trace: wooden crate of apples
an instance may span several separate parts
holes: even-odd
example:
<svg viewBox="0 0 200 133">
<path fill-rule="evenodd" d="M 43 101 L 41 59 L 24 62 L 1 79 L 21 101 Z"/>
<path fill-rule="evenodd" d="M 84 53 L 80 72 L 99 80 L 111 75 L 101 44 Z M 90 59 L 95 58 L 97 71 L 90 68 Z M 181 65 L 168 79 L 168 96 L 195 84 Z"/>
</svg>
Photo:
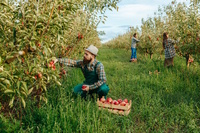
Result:
<svg viewBox="0 0 200 133">
<path fill-rule="evenodd" d="M 124 115 L 128 115 L 130 113 L 131 107 L 131 99 L 129 102 L 128 99 L 121 100 L 123 99 L 114 100 L 111 98 L 110 97 L 106 99 L 103 97 L 99 100 L 98 98 L 97 103 L 97 104 L 99 107 L 99 109 L 106 109 L 110 112 L 115 114 Z"/>
</svg>

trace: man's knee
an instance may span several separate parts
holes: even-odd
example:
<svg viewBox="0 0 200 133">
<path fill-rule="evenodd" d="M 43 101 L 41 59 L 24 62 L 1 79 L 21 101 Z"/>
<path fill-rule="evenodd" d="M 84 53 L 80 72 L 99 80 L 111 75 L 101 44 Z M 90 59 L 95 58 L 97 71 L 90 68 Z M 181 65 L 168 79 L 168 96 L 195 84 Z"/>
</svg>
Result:
<svg viewBox="0 0 200 133">
<path fill-rule="evenodd" d="M 109 87 L 105 84 L 101 85 L 103 86 L 100 86 L 98 93 L 103 96 L 106 96 L 107 95 L 109 91 Z"/>
<path fill-rule="evenodd" d="M 82 92 L 82 85 L 84 84 L 80 84 L 76 86 L 75 86 L 73 91 L 74 91 L 75 94 L 81 94 Z"/>
</svg>

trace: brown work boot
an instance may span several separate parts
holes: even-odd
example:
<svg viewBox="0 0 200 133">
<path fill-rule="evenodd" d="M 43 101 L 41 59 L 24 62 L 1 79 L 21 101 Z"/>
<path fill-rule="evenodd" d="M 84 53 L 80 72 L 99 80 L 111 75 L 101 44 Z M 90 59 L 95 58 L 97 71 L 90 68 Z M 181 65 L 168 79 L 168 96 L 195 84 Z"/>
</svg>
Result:
<svg viewBox="0 0 200 133">
<path fill-rule="evenodd" d="M 137 58 L 136 60 L 135 58 L 133 62 L 137 62 Z"/>
</svg>

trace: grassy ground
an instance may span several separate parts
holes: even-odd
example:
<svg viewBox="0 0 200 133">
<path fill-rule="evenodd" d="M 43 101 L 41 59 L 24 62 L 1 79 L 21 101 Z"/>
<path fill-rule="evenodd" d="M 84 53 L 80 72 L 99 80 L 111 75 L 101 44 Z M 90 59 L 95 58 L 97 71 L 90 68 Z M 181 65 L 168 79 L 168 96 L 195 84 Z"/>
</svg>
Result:
<svg viewBox="0 0 200 133">
<path fill-rule="evenodd" d="M 109 85 L 110 89 L 108 96 L 114 99 L 122 98 L 122 99 L 126 98 L 132 101 L 132 106 L 130 114 L 127 116 L 118 116 L 105 111 L 98 110 L 98 108 L 95 101 L 90 100 L 86 101 L 78 97 L 74 97 L 72 94 L 72 90 L 74 86 L 82 82 L 84 79 L 80 69 L 70 69 L 68 75 L 68 79 L 65 79 L 61 88 L 57 87 L 51 88 L 47 95 L 49 100 L 47 104 L 38 109 L 33 106 L 31 102 L 26 106 L 28 107 L 23 118 L 22 127 L 15 128 L 15 131 L 20 132 L 83 132 L 81 133 L 89 132 L 93 133 L 112 132 L 125 132 L 123 133 L 132 132 L 200 132 L 200 94 L 200 76 L 200 69 L 198 64 L 194 64 L 188 69 L 185 64 L 185 60 L 177 56 L 175 58 L 175 67 L 167 69 L 163 67 L 163 60 L 165 59 L 154 55 L 152 60 L 138 53 L 138 63 L 133 63 L 129 62 L 131 52 L 129 51 L 117 49 L 111 49 L 104 46 L 100 50 L 97 59 L 103 63 L 105 68 L 107 79 L 107 84 Z M 153 74 L 157 69 L 161 74 Z"/>
</svg>

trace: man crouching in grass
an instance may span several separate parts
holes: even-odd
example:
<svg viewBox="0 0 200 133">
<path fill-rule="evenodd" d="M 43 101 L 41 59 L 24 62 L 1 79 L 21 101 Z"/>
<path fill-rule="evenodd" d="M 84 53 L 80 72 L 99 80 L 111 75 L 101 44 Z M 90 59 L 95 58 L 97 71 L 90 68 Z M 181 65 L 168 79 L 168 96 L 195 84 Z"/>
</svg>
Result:
<svg viewBox="0 0 200 133">
<path fill-rule="evenodd" d="M 74 93 L 78 95 L 79 94 L 82 96 L 80 97 L 86 98 L 87 94 L 91 95 L 94 93 L 98 94 L 99 98 L 99 99 L 104 96 L 105 98 L 109 91 L 109 87 L 106 84 L 106 75 L 104 69 L 104 67 L 102 63 L 96 60 L 96 55 L 97 57 L 98 50 L 95 46 L 91 45 L 85 50 L 83 60 L 74 60 L 63 58 L 57 58 L 54 62 L 56 63 L 57 61 L 61 63 L 62 64 L 72 67 L 82 68 L 81 69 L 83 74 L 85 78 L 85 81 L 81 84 L 78 85 L 74 87 Z"/>
</svg>

